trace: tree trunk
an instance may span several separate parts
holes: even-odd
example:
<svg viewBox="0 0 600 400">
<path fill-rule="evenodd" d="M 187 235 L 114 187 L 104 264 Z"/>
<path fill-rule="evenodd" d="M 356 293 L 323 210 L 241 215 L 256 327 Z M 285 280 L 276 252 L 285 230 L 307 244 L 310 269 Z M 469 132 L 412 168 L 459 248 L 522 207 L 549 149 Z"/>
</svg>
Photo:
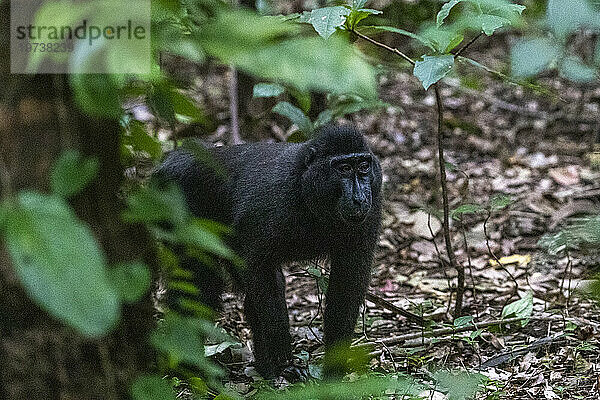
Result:
<svg viewBox="0 0 600 400">
<path fill-rule="evenodd" d="M 125 224 L 121 220 L 122 204 L 117 195 L 123 176 L 119 156 L 119 126 L 117 121 L 95 119 L 81 113 L 74 104 L 67 77 L 58 75 L 11 75 L 9 57 L 9 2 L 3 1 L 0 5 L 0 131 L 0 200 L 25 189 L 46 191 L 49 185 L 49 171 L 54 161 L 63 150 L 73 147 L 86 155 L 97 157 L 100 163 L 99 175 L 72 203 L 77 215 L 90 226 L 111 266 L 120 261 L 144 261 L 154 270 L 154 247 L 144 227 Z M 154 357 L 147 338 L 154 324 L 152 301 L 149 294 L 137 304 L 124 307 L 120 324 L 108 335 L 98 340 L 90 340 L 56 320 L 30 300 L 22 288 L 2 243 L 0 241 L 0 399 L 127 399 L 130 384 L 136 376 L 151 369 Z"/>
</svg>

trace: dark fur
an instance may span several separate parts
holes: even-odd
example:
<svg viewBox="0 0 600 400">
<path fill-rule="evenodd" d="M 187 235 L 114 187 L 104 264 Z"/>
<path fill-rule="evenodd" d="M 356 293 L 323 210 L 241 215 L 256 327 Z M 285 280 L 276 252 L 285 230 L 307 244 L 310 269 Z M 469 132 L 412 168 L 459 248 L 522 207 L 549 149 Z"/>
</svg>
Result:
<svg viewBox="0 0 600 400">
<path fill-rule="evenodd" d="M 381 205 L 381 170 L 378 162 L 369 149 L 360 133 L 353 128 L 332 126 L 322 130 L 319 136 L 303 144 L 276 143 L 272 144 L 260 143 L 210 149 L 212 154 L 226 168 L 227 178 L 221 178 L 209 167 L 197 162 L 191 154 L 180 150 L 171 152 L 157 172 L 159 176 L 179 184 L 194 215 L 232 225 L 234 232 L 230 245 L 247 263 L 243 285 L 245 294 L 245 315 L 252 329 L 257 370 L 266 377 L 278 374 L 289 362 L 292 356 L 291 339 L 285 297 L 285 284 L 280 265 L 290 262 L 326 257 L 332 261 L 324 320 L 324 338 L 327 348 L 340 343 L 347 343 L 351 337 L 368 285 L 380 221 Z M 352 153 L 367 153 L 372 157 L 371 170 L 355 192 L 354 206 L 362 201 L 362 211 L 368 210 L 362 221 L 350 222 L 340 217 L 340 207 L 352 208 L 352 199 L 344 198 L 341 174 L 330 166 L 331 157 Z M 205 301 L 214 306 L 222 286 L 201 272 L 201 265 L 188 259 L 185 266 L 198 273 L 197 283 L 205 295 Z M 370 200 L 370 208 L 364 205 Z"/>
</svg>

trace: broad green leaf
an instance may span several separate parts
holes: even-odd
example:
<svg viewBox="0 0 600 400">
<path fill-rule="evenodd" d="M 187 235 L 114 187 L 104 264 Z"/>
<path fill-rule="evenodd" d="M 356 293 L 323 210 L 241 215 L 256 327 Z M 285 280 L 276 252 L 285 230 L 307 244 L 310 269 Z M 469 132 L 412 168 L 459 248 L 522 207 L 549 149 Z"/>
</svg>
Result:
<svg viewBox="0 0 600 400">
<path fill-rule="evenodd" d="M 219 354 L 223 353 L 226 350 L 232 347 L 240 348 L 241 347 L 241 343 L 233 341 L 225 341 L 220 343 L 212 345 L 206 345 L 204 349 L 205 355 L 206 357 L 210 357 Z"/>
<path fill-rule="evenodd" d="M 175 227 L 174 236 L 177 240 L 177 243 L 185 244 L 196 247 L 202 250 L 230 260 L 236 260 L 235 254 L 224 243 L 220 237 L 205 226 L 202 220 L 192 219 L 183 225 Z"/>
<path fill-rule="evenodd" d="M 154 184 L 146 188 L 141 188 L 127 197 L 128 208 L 123 213 L 123 217 L 127 222 L 144 223 L 155 223 L 168 222 L 174 225 L 183 225 L 190 217 L 185 200 L 182 193 L 176 185 L 169 185 L 168 187 L 159 189 Z"/>
<path fill-rule="evenodd" d="M 270 83 L 259 83 L 254 86 L 253 91 L 253 98 L 275 97 L 281 95 L 284 91 L 284 87 L 278 84 Z"/>
<path fill-rule="evenodd" d="M 86 113 L 92 116 L 101 117 L 106 117 L 117 120 L 122 116 L 123 112 L 120 96 L 121 89 L 124 85 L 124 75 L 110 74 L 71 74 L 69 76 L 71 85 L 74 90 L 74 95 L 77 105 Z"/>
<path fill-rule="evenodd" d="M 333 119 L 333 114 L 331 110 L 325 110 L 320 113 L 319 114 L 315 122 L 314 123 L 315 128 L 317 128 L 325 125 L 332 121 L 332 117 Z"/>
<path fill-rule="evenodd" d="M 463 400 L 472 399 L 478 391 L 485 389 L 483 385 L 488 379 L 486 376 L 478 373 L 456 372 L 452 372 L 440 370 L 433 373 L 433 376 L 437 384 L 447 395 L 448 400 Z"/>
<path fill-rule="evenodd" d="M 363 60 L 346 41 L 335 36 L 326 41 L 318 37 L 302 38 L 297 35 L 297 25 L 272 19 L 264 19 L 245 12 L 225 13 L 203 26 L 196 37 L 203 45 L 206 51 L 226 63 L 235 65 L 240 69 L 255 76 L 293 86 L 304 91 L 321 91 L 337 93 L 355 93 L 372 98 L 376 97 L 376 83 L 374 69 Z"/>
<path fill-rule="evenodd" d="M 585 83 L 593 81 L 598 78 L 597 70 L 589 66 L 585 65 L 579 57 L 573 56 L 567 56 L 562 62 L 560 66 L 559 71 L 560 75 L 574 82 L 581 83 Z"/>
<path fill-rule="evenodd" d="M 367 1 L 368 0 L 352 0 L 352 9 L 356 10 L 359 9 L 363 8 Z"/>
<path fill-rule="evenodd" d="M 35 14 L 35 19 L 32 25 L 37 26 L 74 26 L 93 10 L 94 6 L 90 3 L 80 3 L 75 6 L 70 0 L 58 0 L 60 1 L 44 2 Z M 68 58 L 71 54 L 68 52 L 43 52 L 37 51 L 31 52 L 27 68 L 28 72 L 34 73 L 38 71 L 43 61 L 49 58 L 58 63 L 68 63 Z"/>
<path fill-rule="evenodd" d="M 513 75 L 517 77 L 532 77 L 543 71 L 556 61 L 560 54 L 559 45 L 547 38 L 535 38 L 533 39 L 523 39 L 517 42 L 511 49 L 511 70 Z"/>
<path fill-rule="evenodd" d="M 126 3 L 117 1 L 89 2 L 89 7 L 85 16 L 88 26 L 106 27 L 118 25 L 120 16 L 129 14 L 132 26 L 140 26 L 145 30 L 141 33 L 143 40 L 112 40 L 103 36 L 93 40 L 79 40 L 75 42 L 74 49 L 69 58 L 69 72 L 76 74 L 147 74 L 151 72 L 151 60 L 150 23 L 151 5 L 147 0 L 133 0 Z M 78 8 L 80 4 L 73 4 L 72 8 Z M 136 13 L 131 14 L 129 9 L 135 9 Z M 50 23 L 55 26 L 54 21 Z"/>
<path fill-rule="evenodd" d="M 346 20 L 346 16 L 350 13 L 349 9 L 343 6 L 335 6 L 333 7 L 329 7 L 319 8 L 311 11 L 311 15 L 310 22 L 319 35 L 326 39 L 328 39 L 336 30 L 336 29 L 344 24 Z"/>
<path fill-rule="evenodd" d="M 357 10 L 353 9 L 347 17 L 346 22 L 346 26 L 353 30 L 359 22 L 366 18 L 370 15 L 375 15 L 383 13 L 379 10 L 369 9 L 359 9 Z"/>
<path fill-rule="evenodd" d="M 123 135 L 123 144 L 132 146 L 134 151 L 145 151 L 151 158 L 156 159 L 160 158 L 162 155 L 162 148 L 160 142 L 148 133 L 144 124 L 139 121 L 134 120 L 129 123 L 128 128 L 128 135 Z"/>
<path fill-rule="evenodd" d="M 280 102 L 271 110 L 274 112 L 284 116 L 290 119 L 300 130 L 309 135 L 312 134 L 313 130 L 314 130 L 312 122 L 310 120 L 300 109 L 288 102 Z"/>
<path fill-rule="evenodd" d="M 67 150 L 62 154 L 53 167 L 50 178 L 50 184 L 52 193 L 65 198 L 70 197 L 78 193 L 90 183 L 96 175 L 98 170 L 98 161 L 95 157 L 86 159 L 82 157 L 80 153 L 75 150 Z"/>
<path fill-rule="evenodd" d="M 360 26 L 361 31 L 363 30 L 384 31 L 396 33 L 409 37 L 418 41 L 427 47 L 433 50 L 437 50 L 436 49 L 429 39 L 422 36 L 405 30 L 390 26 L 381 26 L 378 25 L 374 26 Z"/>
<path fill-rule="evenodd" d="M 487 36 L 491 36 L 497 29 L 502 27 L 511 25 L 511 20 L 507 18 L 501 16 L 485 14 L 478 15 L 472 14 L 468 14 L 460 19 L 460 25 L 465 29 L 470 29 L 485 33 Z"/>
<path fill-rule="evenodd" d="M 174 124 L 176 121 L 175 113 L 173 105 L 170 99 L 170 88 L 165 85 L 159 85 L 153 87 L 151 91 L 148 94 L 148 103 L 158 118 L 160 118 L 170 124 Z"/>
<path fill-rule="evenodd" d="M 215 365 L 205 357 L 203 343 L 208 334 L 210 322 L 195 318 L 183 317 L 173 313 L 167 313 L 155 332 L 151 336 L 151 342 L 156 349 L 165 353 L 176 363 L 184 362 L 194 365 L 209 376 L 218 377 L 223 376 L 223 370 Z"/>
<path fill-rule="evenodd" d="M 143 375 L 136 378 L 131 387 L 131 393 L 133 400 L 176 400 L 175 392 L 170 385 L 168 380 L 164 379 L 158 375 Z"/>
<path fill-rule="evenodd" d="M 455 319 L 453 324 L 455 328 L 456 327 L 459 327 L 468 326 L 472 325 L 473 321 L 473 317 L 471 316 L 463 316 Z"/>
<path fill-rule="evenodd" d="M 436 20 L 437 26 L 440 27 L 448 16 L 452 8 L 463 0 L 450 0 L 442 6 L 440 10 L 437 15 Z"/>
<path fill-rule="evenodd" d="M 451 217 L 452 218 L 457 220 L 462 218 L 463 215 L 468 214 L 474 214 L 483 210 L 483 207 L 479 205 L 475 204 L 464 204 L 451 211 L 450 215 Z"/>
<path fill-rule="evenodd" d="M 352 381 L 326 381 L 304 385 L 297 385 L 292 387 L 285 392 L 284 396 L 279 392 L 275 392 L 271 390 L 260 393 L 255 397 L 259 400 L 278 400 L 285 398 L 285 400 L 330 399 L 348 399 L 371 398 L 371 397 L 380 398 L 383 393 L 399 393 L 400 397 L 418 398 L 418 394 L 424 389 L 409 378 L 398 378 L 369 376 Z"/>
<path fill-rule="evenodd" d="M 299 90 L 293 87 L 288 89 L 289 94 L 293 97 L 301 110 L 307 115 L 312 105 L 311 93 L 306 91 Z"/>
<path fill-rule="evenodd" d="M 437 26 L 440 27 L 448 16 L 452 8 L 460 3 L 464 3 L 468 4 L 468 9 L 457 17 L 456 25 L 462 29 L 471 29 L 484 32 L 488 36 L 494 33 L 495 29 L 513 24 L 518 21 L 519 16 L 525 8 L 524 6 L 512 3 L 506 0 L 451 0 L 443 5 L 436 18 Z"/>
<path fill-rule="evenodd" d="M 503 209 L 510 205 L 513 201 L 511 197 L 507 195 L 495 195 L 490 199 L 489 204 L 491 212 L 492 211 L 498 211 Z"/>
<path fill-rule="evenodd" d="M 190 98 L 176 89 L 172 89 L 170 92 L 170 100 L 172 104 L 175 115 L 179 122 L 192 123 L 200 123 L 208 127 L 210 123 L 206 114 L 195 105 Z"/>
<path fill-rule="evenodd" d="M 137 301 L 149 290 L 151 282 L 151 275 L 149 269 L 145 264 L 138 262 L 122 263 L 113 267 L 108 270 L 108 277 L 113 287 L 116 291 L 123 303 L 133 303 Z"/>
<path fill-rule="evenodd" d="M 419 32 L 419 36 L 431 43 L 437 52 L 444 54 L 448 53 L 462 42 L 464 38 L 463 34 L 453 28 L 439 27 L 432 25 Z"/>
<path fill-rule="evenodd" d="M 205 23 L 196 34 L 197 38 L 207 52 L 224 60 L 232 60 L 241 53 L 252 53 L 266 46 L 276 44 L 283 38 L 297 36 L 301 30 L 299 25 L 267 17 L 262 17 L 246 11 L 223 12 L 215 18 Z"/>
<path fill-rule="evenodd" d="M 547 5 L 546 14 L 548 24 L 560 39 L 565 39 L 568 34 L 578 30 L 583 27 L 594 28 L 600 28 L 600 13 L 596 12 L 587 0 L 549 0 Z"/>
<path fill-rule="evenodd" d="M 206 126 L 210 124 L 208 118 L 187 96 L 182 93 L 175 87 L 167 83 L 162 82 L 158 85 L 154 86 L 148 94 L 149 103 L 159 117 L 170 123 L 180 122 L 191 123 L 200 123 Z"/>
<path fill-rule="evenodd" d="M 339 117 L 358 112 L 362 110 L 375 110 L 388 107 L 392 107 L 390 104 L 379 100 L 367 100 L 363 99 L 359 96 L 341 96 L 341 97 L 332 102 L 331 108 L 334 117 Z"/>
<path fill-rule="evenodd" d="M 437 82 L 450 72 L 454 63 L 454 55 L 443 55 L 441 56 L 423 56 L 423 61 L 416 61 L 414 68 L 413 73 L 422 83 L 426 91 L 432 84 Z"/>
<path fill-rule="evenodd" d="M 501 315 L 503 319 L 511 317 L 515 317 L 526 318 L 520 321 L 522 327 L 524 327 L 529 322 L 529 318 L 532 314 L 533 310 L 533 291 L 528 291 L 526 295 L 521 299 L 507 305 L 503 309 Z"/>
<path fill-rule="evenodd" d="M 481 9 L 481 14 L 494 15 L 504 17 L 514 22 L 516 19 L 526 8 L 525 6 L 519 4 L 515 4 L 509 0 L 466 0 L 468 1 L 476 6 L 477 9 Z"/>
<path fill-rule="evenodd" d="M 62 198 L 29 192 L 21 192 L 18 197 L 18 206 L 10 211 L 5 225 L 5 241 L 16 272 L 29 296 L 52 315 L 87 336 L 98 337 L 108 332 L 119 319 L 119 307 L 118 296 L 106 276 L 105 259 L 88 227 L 79 220 Z"/>
</svg>

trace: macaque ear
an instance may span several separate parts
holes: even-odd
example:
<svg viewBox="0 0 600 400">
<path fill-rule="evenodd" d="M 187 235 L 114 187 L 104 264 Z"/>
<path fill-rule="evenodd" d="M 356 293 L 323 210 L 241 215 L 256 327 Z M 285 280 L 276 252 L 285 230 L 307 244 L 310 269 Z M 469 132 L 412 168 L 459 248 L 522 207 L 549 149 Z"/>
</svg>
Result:
<svg viewBox="0 0 600 400">
<path fill-rule="evenodd" d="M 316 156 L 317 151 L 316 150 L 314 147 L 310 146 L 308 149 L 305 159 L 305 166 L 307 166 L 308 167 L 314 160 Z"/>
</svg>

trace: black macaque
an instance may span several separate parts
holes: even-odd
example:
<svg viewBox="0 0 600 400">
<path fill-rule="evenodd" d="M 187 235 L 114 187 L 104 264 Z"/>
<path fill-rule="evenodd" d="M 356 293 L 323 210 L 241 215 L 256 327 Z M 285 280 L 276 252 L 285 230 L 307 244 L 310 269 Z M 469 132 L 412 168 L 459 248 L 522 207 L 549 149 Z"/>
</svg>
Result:
<svg viewBox="0 0 600 400">
<path fill-rule="evenodd" d="M 180 185 L 192 214 L 198 217 L 213 219 L 232 226 L 234 231 L 229 244 L 246 263 L 241 286 L 245 294 L 244 312 L 253 334 L 255 366 L 264 377 L 289 376 L 299 372 L 292 364 L 292 349 L 285 295 L 285 281 L 280 267 L 286 263 L 328 257 L 331 267 L 324 317 L 324 340 L 327 351 L 348 347 L 370 280 L 370 273 L 380 225 L 382 173 L 379 163 L 362 136 L 353 126 L 329 126 L 322 129 L 315 138 L 302 144 L 282 143 L 259 143 L 209 149 L 214 157 L 227 170 L 227 177 L 221 177 L 210 167 L 197 161 L 192 154 L 184 150 L 172 151 L 157 171 L 157 176 Z M 195 282 L 209 305 L 216 306 L 223 284 L 195 260 L 187 259 L 184 266 L 195 273 Z M 338 375 L 344 370 L 333 368 L 325 369 L 326 376 Z"/>
</svg>

